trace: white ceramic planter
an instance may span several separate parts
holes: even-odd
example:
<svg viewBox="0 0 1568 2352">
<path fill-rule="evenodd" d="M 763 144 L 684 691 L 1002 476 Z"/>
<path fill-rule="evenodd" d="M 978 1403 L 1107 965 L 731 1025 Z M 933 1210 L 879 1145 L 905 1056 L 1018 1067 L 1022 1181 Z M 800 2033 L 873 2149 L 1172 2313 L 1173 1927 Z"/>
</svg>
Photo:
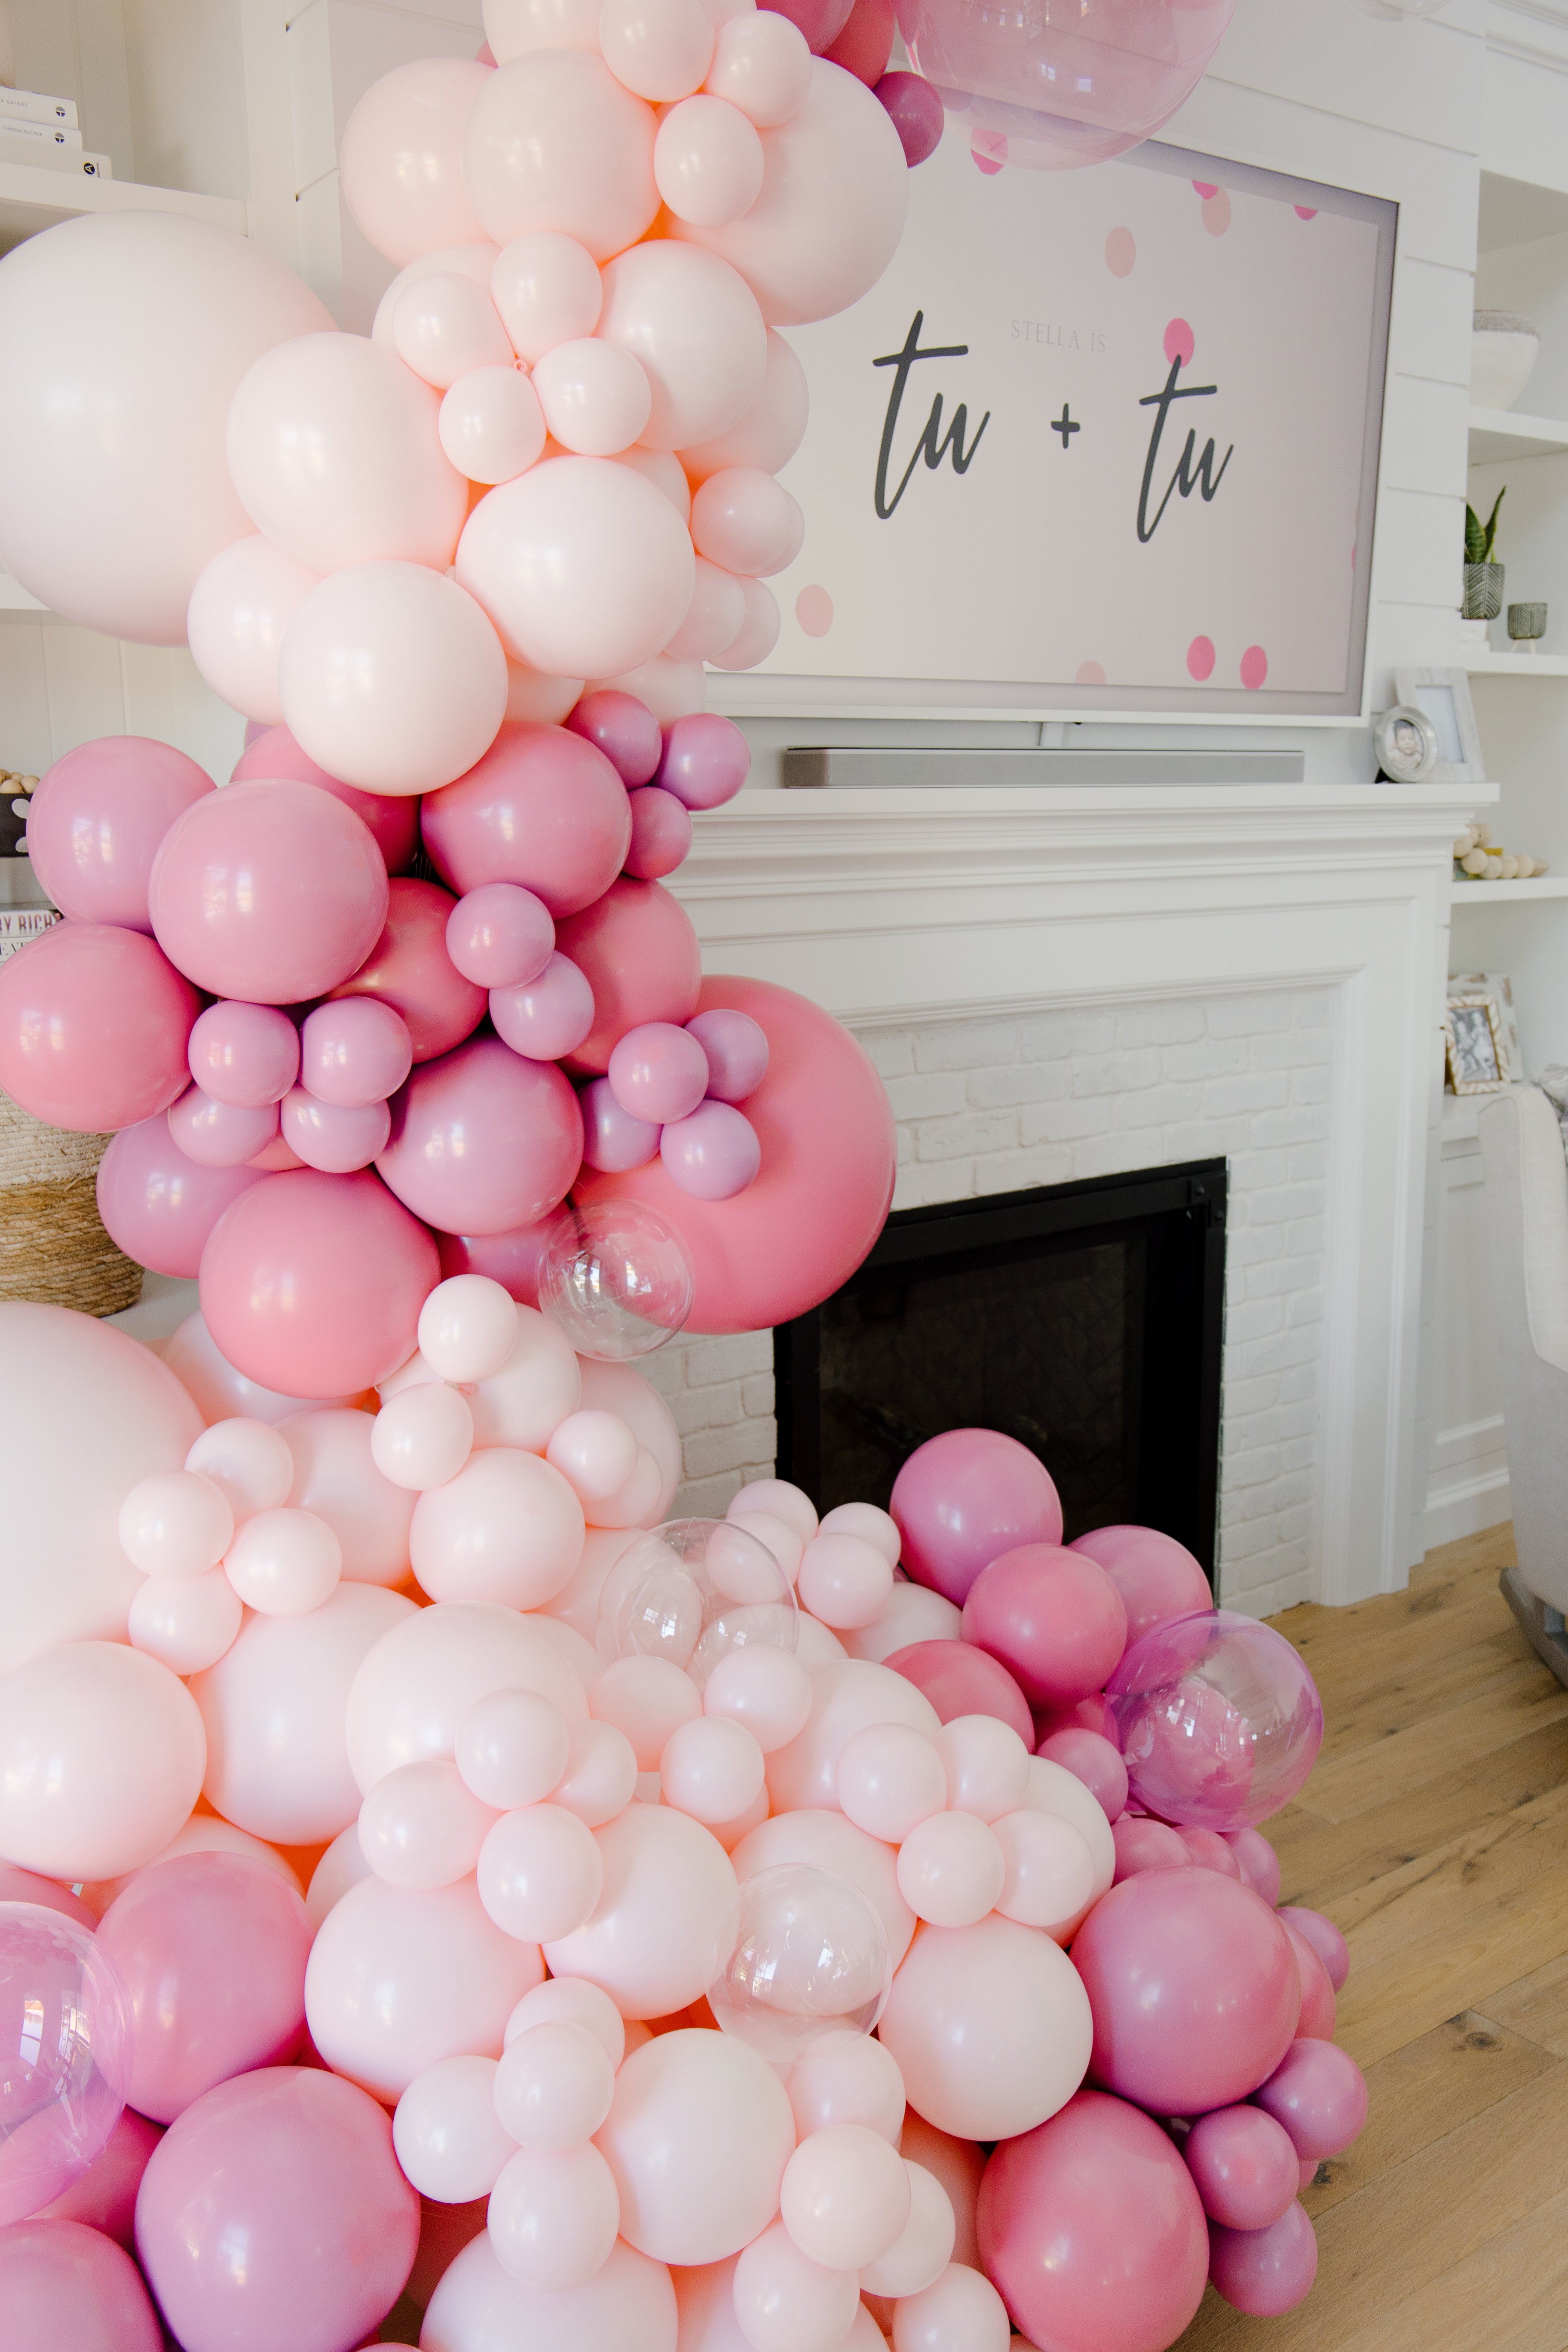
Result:
<svg viewBox="0 0 1568 2352">
<path fill-rule="evenodd" d="M 1531 323 L 1524 318 L 1503 312 L 1476 311 L 1473 321 L 1470 390 L 1472 406 L 1502 411 L 1512 407 L 1523 390 L 1534 367 L 1539 349 L 1539 335 Z"/>
</svg>

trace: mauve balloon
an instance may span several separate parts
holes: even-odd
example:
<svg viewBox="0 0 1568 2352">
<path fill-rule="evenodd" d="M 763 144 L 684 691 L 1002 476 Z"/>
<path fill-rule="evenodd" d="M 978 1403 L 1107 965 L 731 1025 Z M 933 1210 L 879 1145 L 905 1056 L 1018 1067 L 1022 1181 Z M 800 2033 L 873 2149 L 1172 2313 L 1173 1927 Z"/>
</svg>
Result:
<svg viewBox="0 0 1568 2352">
<path fill-rule="evenodd" d="M 1081 1535 L 1068 1548 L 1100 1563 L 1121 1592 L 1126 1609 L 1128 1646 L 1165 1620 L 1214 1607 L 1212 1591 L 1198 1560 L 1173 1538 L 1156 1530 L 1131 1525 L 1112 1525 Z"/>
<path fill-rule="evenodd" d="M 375 1162 L 383 1180 L 414 1213 L 441 1231 L 469 1234 L 503 1233 L 545 1216 L 565 1196 L 583 1160 L 583 1125 L 575 1094 L 554 1065 L 523 1059 L 496 1037 L 473 1039 L 446 1056 L 419 1066 L 394 1100 L 391 1139 Z"/>
<path fill-rule="evenodd" d="M 1369 2102 L 1365 2080 L 1351 2056 L 1329 2041 L 1304 2037 L 1293 2041 L 1277 2067 L 1256 2092 L 1257 2104 L 1284 2126 L 1301 2158 L 1319 2160 L 1342 2153 L 1357 2138 L 1365 2123 Z"/>
<path fill-rule="evenodd" d="M 410 1032 L 415 1062 L 423 1062 L 451 1050 L 471 1034 L 486 1013 L 486 992 L 462 976 L 452 962 L 447 946 L 447 926 L 457 901 L 437 885 L 403 877 L 390 883 L 385 926 L 363 963 L 331 994 L 336 999 L 362 993 L 379 999 L 400 1014 Z"/>
<path fill-rule="evenodd" d="M 1110 1741 L 1089 1729 L 1068 1727 L 1048 1735 L 1038 1744 L 1036 1753 L 1047 1759 L 1060 1764 L 1084 1783 L 1100 1804 L 1113 1828 L 1124 1811 L 1128 1788 L 1126 1769 L 1119 1752 Z"/>
<path fill-rule="evenodd" d="M 1336 2025 L 1336 2002 L 1326 1968 L 1313 1947 L 1289 1918 L 1282 1921 L 1290 1938 L 1297 1960 L 1302 1996 L 1296 2039 L 1306 2037 L 1331 2042 Z"/>
<path fill-rule="evenodd" d="M 647 785 L 658 770 L 663 755 L 663 742 L 657 719 L 647 705 L 632 695 L 614 689 L 602 689 L 584 695 L 565 722 L 568 730 L 593 743 L 611 760 L 626 786 L 632 788 Z"/>
<path fill-rule="evenodd" d="M 83 2175 L 33 2219 L 78 2222 L 107 2235 L 129 2253 L 134 2252 L 134 2210 L 142 2178 L 163 2128 L 126 2106 L 103 2149 Z"/>
<path fill-rule="evenodd" d="M 111 1241 L 137 1263 L 155 1273 L 192 1280 L 199 1272 L 202 1252 L 215 1224 L 233 1201 L 261 1180 L 262 1171 L 251 1166 L 211 1167 L 191 1160 L 173 1139 L 165 1113 L 158 1113 L 113 1135 L 99 1166 L 95 1188 L 100 1215 Z"/>
<path fill-rule="evenodd" d="M 1116 1856 L 1115 1879 L 1116 1885 L 1144 1871 L 1163 1868 L 1186 1868 L 1190 1859 L 1179 1833 L 1168 1825 L 1146 1817 L 1123 1812 L 1111 1827 Z"/>
<path fill-rule="evenodd" d="M 161 2352 L 163 2334 L 134 2263 L 109 2236 L 72 2220 L 38 2217 L 0 2231 L 0 2312 L 4 2313 L 5 2352 Z"/>
<path fill-rule="evenodd" d="M 482 1275 L 501 1284 L 519 1303 L 537 1307 L 539 1263 L 553 1225 L 550 1216 L 501 1233 L 481 1235 L 437 1234 L 442 1279 L 470 1273 Z"/>
<path fill-rule="evenodd" d="M 1349 1974 L 1350 1954 L 1344 1937 L 1335 1924 L 1319 1912 L 1302 1906 L 1288 1906 L 1281 1909 L 1279 1916 L 1311 1945 L 1322 1961 L 1335 1993 L 1342 1989 Z"/>
<path fill-rule="evenodd" d="M 901 1532 L 903 1564 L 913 1580 L 931 1586 L 962 1607 L 980 1571 L 1005 1552 L 1023 1544 L 1059 1545 L 1062 1532 L 1061 1508 L 1055 1486 L 1042 1462 L 1016 1440 L 989 1429 L 959 1428 L 930 1439 L 907 1458 L 895 1481 L 889 1507 Z"/>
<path fill-rule="evenodd" d="M 1183 2153 L 1209 2219 L 1235 2231 L 1268 2229 L 1297 2200 L 1300 2158 L 1285 2129 L 1256 2105 L 1241 2105 L 1215 2110 L 1196 2119 L 1183 2146 Z"/>
<path fill-rule="evenodd" d="M 622 868 L 631 836 L 631 813 L 626 791 L 613 762 L 595 744 L 562 727 L 508 721 L 473 769 L 423 802 L 421 822 L 424 842 L 442 878 L 461 894 L 495 880 L 514 883 L 535 892 L 556 919 L 581 911 L 603 896 Z"/>
<path fill-rule="evenodd" d="M 928 1699 L 943 1723 L 965 1715 L 985 1714 L 1007 1723 L 1027 1745 L 1032 1745 L 1033 1726 L 1027 1703 L 1011 1674 L 984 1652 L 961 1640 L 931 1640 L 906 1646 L 890 1654 L 882 1663 L 914 1684 Z"/>
<path fill-rule="evenodd" d="M 152 739 L 126 734 L 90 740 L 65 753 L 49 767 L 30 796 L 26 819 L 28 853 L 33 870 L 51 900 L 67 918 L 152 932 L 147 887 L 153 861 L 167 829 L 194 802 L 214 791 L 213 780 L 195 762 L 174 747 Z"/>
<path fill-rule="evenodd" d="M 150 938 L 136 930 L 72 920 L 46 930 L 0 964 L 0 1085 L 25 1111 L 50 1125 L 82 1133 L 114 1131 L 168 1108 L 188 1084 L 186 1043 L 201 997 Z"/>
<path fill-rule="evenodd" d="M 1210 2228 L 1209 2276 L 1217 2292 L 1232 2305 L 1250 2316 L 1271 2317 L 1288 2313 L 1304 2299 L 1315 2280 L 1319 2251 L 1311 2222 L 1300 2203 L 1294 2201 L 1273 2225 L 1257 2231 L 1231 2229 L 1214 2222 Z"/>
<path fill-rule="evenodd" d="M 263 730 L 248 741 L 232 772 L 230 783 L 284 780 L 310 784 L 334 797 L 359 815 L 371 830 L 390 875 L 406 868 L 416 854 L 419 839 L 419 803 L 415 797 L 368 793 L 331 775 L 305 752 L 287 727 L 279 725 Z"/>
</svg>

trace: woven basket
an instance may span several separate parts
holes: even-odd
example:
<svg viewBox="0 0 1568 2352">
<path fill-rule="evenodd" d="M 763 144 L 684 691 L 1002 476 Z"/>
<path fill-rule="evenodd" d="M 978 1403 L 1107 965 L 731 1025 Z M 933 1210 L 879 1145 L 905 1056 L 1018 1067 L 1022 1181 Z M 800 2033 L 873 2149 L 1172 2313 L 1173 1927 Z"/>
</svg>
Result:
<svg viewBox="0 0 1568 2352">
<path fill-rule="evenodd" d="M 97 1214 L 95 1173 L 110 1138 L 54 1129 L 31 1117 L 0 1092 L 0 1300 L 27 1300 L 57 1305 L 103 1317 L 134 1305 L 141 1294 L 143 1270 L 114 1245 Z"/>
</svg>

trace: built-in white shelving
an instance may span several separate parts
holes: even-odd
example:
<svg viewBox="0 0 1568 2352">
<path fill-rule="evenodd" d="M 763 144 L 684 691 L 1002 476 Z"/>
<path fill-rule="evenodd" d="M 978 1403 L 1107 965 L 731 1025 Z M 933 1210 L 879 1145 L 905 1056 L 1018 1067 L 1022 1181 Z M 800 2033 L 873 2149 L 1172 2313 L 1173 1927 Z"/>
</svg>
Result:
<svg viewBox="0 0 1568 2352">
<path fill-rule="evenodd" d="M 1511 880 L 1498 879 L 1456 880 L 1453 889 L 1453 905 L 1457 909 L 1468 902 L 1485 903 L 1528 899 L 1559 899 L 1568 898 L 1568 875 L 1548 875 Z"/>
<path fill-rule="evenodd" d="M 1468 423 L 1470 464 L 1478 464 L 1521 457 L 1545 456 L 1568 452 L 1568 423 L 1510 411 L 1471 407 Z"/>
<path fill-rule="evenodd" d="M 0 252 L 7 251 L 38 231 L 74 217 L 136 210 L 159 210 L 207 220 L 244 235 L 247 228 L 246 208 L 239 201 L 60 171 L 49 167 L 0 162 Z"/>
<path fill-rule="evenodd" d="M 1528 653 L 1505 653 L 1489 650 L 1486 653 L 1467 653 L 1462 665 L 1471 676 L 1537 677 L 1560 678 L 1568 677 L 1568 656 Z"/>
</svg>

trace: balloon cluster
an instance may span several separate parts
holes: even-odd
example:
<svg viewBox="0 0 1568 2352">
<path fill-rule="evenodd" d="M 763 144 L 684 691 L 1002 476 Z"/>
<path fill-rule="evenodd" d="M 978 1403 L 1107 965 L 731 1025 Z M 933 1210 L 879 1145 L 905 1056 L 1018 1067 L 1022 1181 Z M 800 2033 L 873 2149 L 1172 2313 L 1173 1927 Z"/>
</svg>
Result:
<svg viewBox="0 0 1568 2352">
<path fill-rule="evenodd" d="M 910 1458 L 886 1510 L 851 1503 L 826 1515 L 776 1479 L 742 1489 L 723 1521 L 667 1519 L 679 1458 L 667 1409 L 629 1366 L 578 1361 L 556 1326 L 474 1275 L 444 1282 L 424 1306 L 417 1356 L 372 1413 L 333 1407 L 264 1423 L 198 1410 L 164 1362 L 115 1331 L 50 1307 L 0 1308 L 30 1379 L 0 1441 L 20 1535 L 52 1523 L 52 1587 L 26 1615 L 31 1555 L 5 1562 L 0 1732 L 0 2290 L 18 2351 L 154 2352 L 162 2324 L 186 2352 L 346 2351 L 412 2308 L 429 2352 L 484 2352 L 534 2338 L 615 2352 L 869 2352 L 878 2344 L 1005 2352 L 1012 2332 L 1067 2352 L 1162 2352 L 1186 2326 L 1208 2278 L 1244 2312 L 1285 2311 L 1310 2284 L 1316 2250 L 1299 2185 L 1361 2127 L 1365 2085 L 1331 2039 L 1344 1942 L 1317 1914 L 1276 1908 L 1279 1867 L 1255 1824 L 1300 1787 L 1321 1733 L 1310 1677 L 1279 1635 L 1212 1609 L 1198 1564 L 1165 1536 L 1118 1527 L 1064 1546 L 1055 1488 L 1036 1457 L 993 1432 L 950 1432 Z M 223 1587 L 238 1631 L 180 1647 L 178 1597 Z"/>
</svg>

